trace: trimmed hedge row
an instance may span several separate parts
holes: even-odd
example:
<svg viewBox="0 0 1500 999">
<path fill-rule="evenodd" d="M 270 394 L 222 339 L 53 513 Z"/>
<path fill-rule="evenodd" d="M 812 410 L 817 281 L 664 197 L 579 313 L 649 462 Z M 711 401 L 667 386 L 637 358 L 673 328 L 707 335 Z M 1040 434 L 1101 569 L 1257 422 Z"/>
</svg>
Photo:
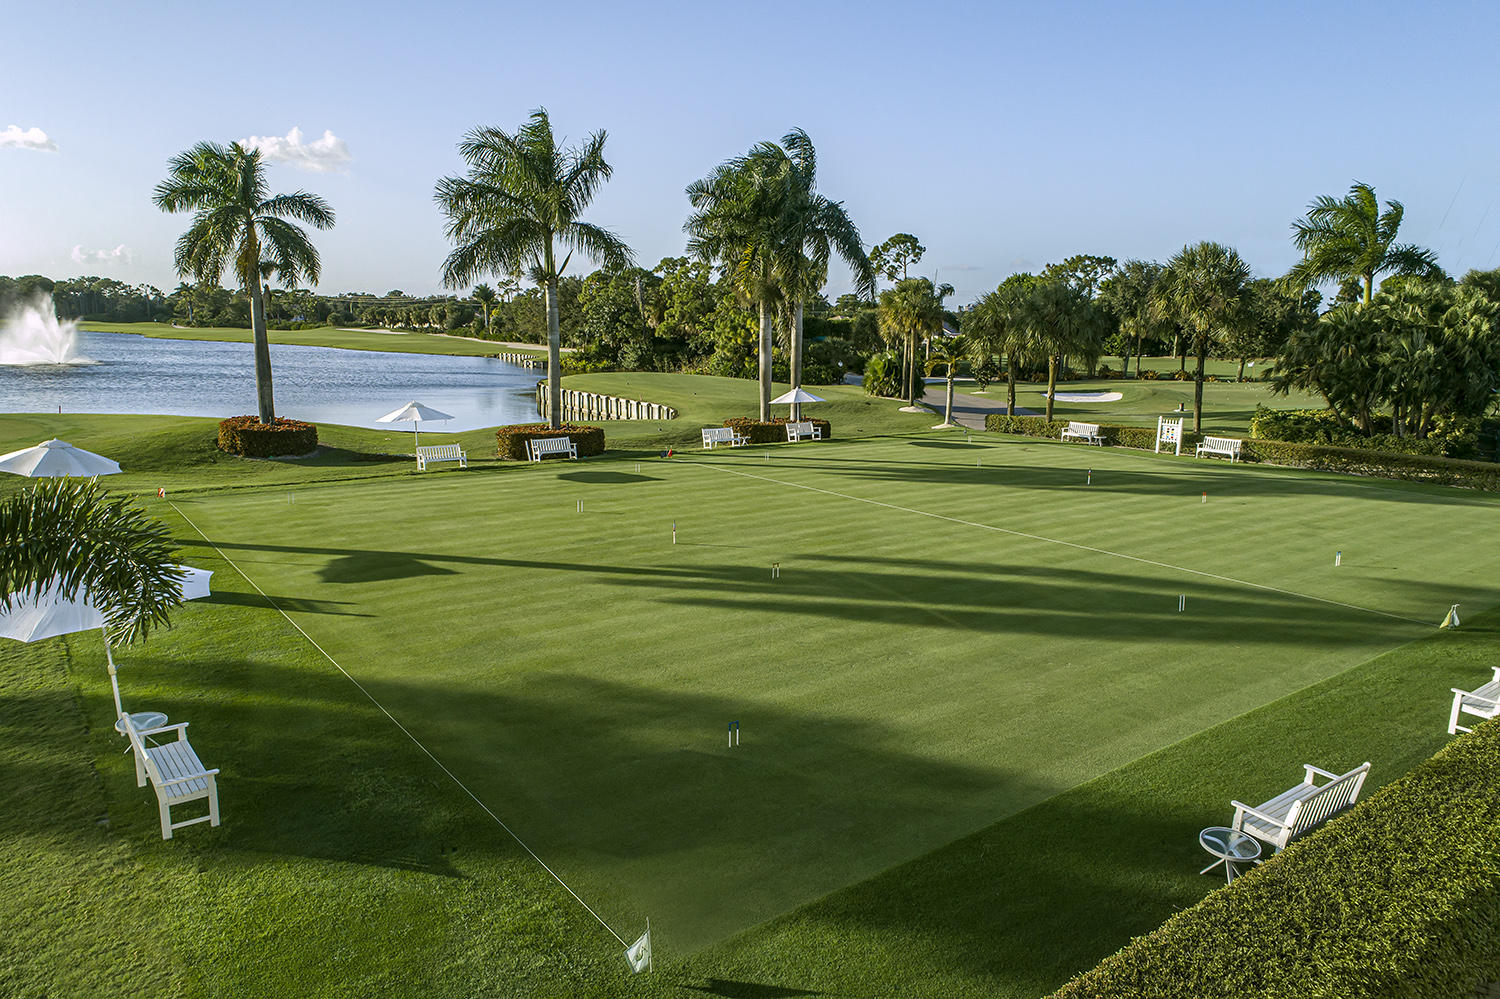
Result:
<svg viewBox="0 0 1500 999">
<path fill-rule="evenodd" d="M 1477 987 L 1500 977 L 1500 815 L 1500 723 L 1482 724 L 1347 813 L 1138 939 L 1054 993 L 1054 999 L 1160 999 L 1265 996 L 1444 999 L 1474 995 Z"/>
<path fill-rule="evenodd" d="M 1242 443 L 1241 457 L 1245 460 L 1293 467 L 1471 488 L 1488 491 L 1500 491 L 1500 464 L 1427 455 L 1392 453 L 1334 446 L 1251 439 Z M 986 430 L 1017 435 L 1058 439 L 1069 421 L 1048 421 L 1041 417 L 992 414 L 986 416 Z M 1101 435 L 1109 444 L 1151 450 L 1155 445 L 1155 428 L 1099 424 Z M 1203 436 L 1183 428 L 1183 451 L 1188 452 Z"/>
<path fill-rule="evenodd" d="M 567 437 L 574 443 L 580 457 L 597 456 L 605 451 L 605 435 L 602 427 L 566 424 L 555 430 L 543 423 L 503 426 L 499 427 L 496 432 L 498 455 L 502 460 L 529 460 L 527 442 L 534 438 L 548 438 Z"/>
<path fill-rule="evenodd" d="M 786 418 L 777 417 L 767 422 L 763 422 L 748 418 L 732 418 L 724 421 L 722 426 L 734 428 L 746 437 L 749 444 L 785 443 L 787 439 L 785 426 L 790 420 Z M 825 420 L 805 417 L 801 422 L 811 423 L 820 429 L 823 441 L 831 438 L 831 425 Z"/>
<path fill-rule="evenodd" d="M 259 458 L 306 455 L 315 450 L 318 443 L 317 429 L 314 424 L 278 417 L 270 424 L 261 424 L 257 416 L 247 415 L 220 420 L 217 441 L 217 449 L 244 457 Z"/>
</svg>

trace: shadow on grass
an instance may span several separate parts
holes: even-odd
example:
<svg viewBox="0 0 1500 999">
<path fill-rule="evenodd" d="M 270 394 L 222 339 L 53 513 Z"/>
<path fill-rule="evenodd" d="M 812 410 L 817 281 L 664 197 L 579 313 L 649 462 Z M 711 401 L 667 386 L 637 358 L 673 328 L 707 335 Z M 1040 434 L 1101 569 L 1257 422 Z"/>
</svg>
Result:
<svg viewBox="0 0 1500 999">
<path fill-rule="evenodd" d="M 728 999 L 792 999 L 799 996 L 815 996 L 823 994 L 812 990 L 714 978 L 709 978 L 705 984 L 679 986 L 688 990 Z"/>
<path fill-rule="evenodd" d="M 558 478 L 564 480 L 589 483 L 614 484 L 661 481 L 656 477 L 640 474 L 599 470 L 564 473 L 560 474 Z"/>
<path fill-rule="evenodd" d="M 284 596 L 272 594 L 269 598 L 278 606 L 290 612 L 362 617 L 369 617 L 373 615 L 343 608 L 351 606 L 348 602 Z M 207 598 L 200 599 L 198 603 L 206 605 L 232 605 L 258 607 L 264 606 L 266 599 L 258 593 L 227 591 L 213 591 Z"/>
</svg>

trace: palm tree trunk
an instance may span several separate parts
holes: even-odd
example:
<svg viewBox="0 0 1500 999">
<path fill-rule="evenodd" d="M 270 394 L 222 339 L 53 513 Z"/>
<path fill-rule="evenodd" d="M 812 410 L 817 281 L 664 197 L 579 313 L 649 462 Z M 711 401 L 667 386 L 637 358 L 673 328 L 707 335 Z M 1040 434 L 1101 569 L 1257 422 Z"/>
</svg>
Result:
<svg viewBox="0 0 1500 999">
<path fill-rule="evenodd" d="M 272 424 L 275 419 L 271 364 L 262 289 L 258 269 L 252 269 L 250 276 L 250 298 L 257 400 L 259 421 L 263 424 Z"/>
<path fill-rule="evenodd" d="M 759 380 L 759 421 L 770 422 L 770 406 L 772 379 L 772 344 L 773 334 L 770 302 L 763 298 L 760 303 L 760 324 L 758 358 Z"/>
<path fill-rule="evenodd" d="M 802 378 L 804 307 L 800 297 L 794 306 L 793 326 L 791 338 L 790 377 L 791 388 L 795 390 L 800 387 Z M 800 421 L 800 404 L 794 403 L 791 407 L 790 419 L 794 422 Z"/>
<path fill-rule="evenodd" d="M 943 423 L 950 426 L 952 422 L 954 383 L 954 365 L 950 363 L 948 367 L 946 393 L 945 413 Z"/>
<path fill-rule="evenodd" d="M 562 425 L 562 412 L 560 349 L 560 332 L 557 275 L 550 274 L 545 285 L 545 292 L 548 334 L 548 422 L 551 429 L 559 429 Z"/>
<path fill-rule="evenodd" d="M 1204 343 L 1200 348 L 1197 355 L 1194 396 L 1194 433 L 1201 433 L 1202 401 L 1207 347 Z"/>
<path fill-rule="evenodd" d="M 1046 397 L 1045 418 L 1049 422 L 1053 419 L 1054 405 L 1054 399 L 1057 377 L 1058 355 L 1048 355 L 1048 388 Z"/>
<path fill-rule="evenodd" d="M 1008 355 L 1007 360 L 1007 416 L 1014 417 L 1015 413 L 1016 385 L 1016 364 L 1018 360 L 1017 355 Z"/>
<path fill-rule="evenodd" d="M 1244 375 L 1247 358 L 1243 357 L 1240 360 L 1238 376 L 1236 381 L 1243 382 L 1244 380 Z"/>
<path fill-rule="evenodd" d="M 907 396 L 908 407 L 917 408 L 917 389 L 920 377 L 917 357 L 919 334 L 913 329 L 911 337 L 911 362 L 909 376 Z"/>
</svg>

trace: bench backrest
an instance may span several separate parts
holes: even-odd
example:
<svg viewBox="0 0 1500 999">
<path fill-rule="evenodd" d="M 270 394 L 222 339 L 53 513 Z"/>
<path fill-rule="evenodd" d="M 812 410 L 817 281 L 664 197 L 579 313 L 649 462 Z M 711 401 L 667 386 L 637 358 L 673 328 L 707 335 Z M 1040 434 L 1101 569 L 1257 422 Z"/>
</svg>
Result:
<svg viewBox="0 0 1500 999">
<path fill-rule="evenodd" d="M 704 442 L 732 442 L 736 433 L 733 427 L 721 427 L 719 428 L 705 428 L 702 430 Z"/>
<path fill-rule="evenodd" d="M 420 446 L 415 450 L 425 458 L 438 459 L 450 458 L 457 459 L 462 454 L 460 445 L 452 444 L 444 445 Z"/>
<path fill-rule="evenodd" d="M 1076 422 L 1069 422 L 1068 429 L 1073 433 L 1093 436 L 1098 435 L 1099 429 L 1099 425 Z"/>
<path fill-rule="evenodd" d="M 1227 450 L 1238 451 L 1242 442 L 1240 439 L 1227 438 L 1210 436 L 1205 436 L 1201 445 L 1207 449 L 1216 450 Z"/>
<path fill-rule="evenodd" d="M 160 785 L 164 779 L 155 762 L 147 751 L 142 737 L 127 714 L 124 718 L 124 727 L 136 759 L 140 761 L 154 785 Z"/>
<path fill-rule="evenodd" d="M 566 437 L 557 437 L 553 438 L 537 438 L 530 441 L 534 451 L 538 453 L 563 452 L 571 450 L 572 446 L 571 440 Z"/>
<path fill-rule="evenodd" d="M 811 435 L 814 431 L 814 424 L 810 421 L 803 421 L 788 424 L 789 430 L 799 435 Z"/>
<path fill-rule="evenodd" d="M 1296 803 L 1288 813 L 1286 823 L 1290 830 L 1290 840 L 1314 828 L 1352 806 L 1356 801 L 1371 764 L 1365 764 L 1340 776 L 1306 798 Z"/>
</svg>

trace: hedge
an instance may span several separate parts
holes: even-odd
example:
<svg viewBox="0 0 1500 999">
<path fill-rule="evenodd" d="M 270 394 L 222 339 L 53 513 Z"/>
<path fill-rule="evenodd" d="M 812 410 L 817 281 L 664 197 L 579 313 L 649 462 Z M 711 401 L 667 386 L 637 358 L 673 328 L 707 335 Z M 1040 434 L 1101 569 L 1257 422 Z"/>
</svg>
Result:
<svg viewBox="0 0 1500 999">
<path fill-rule="evenodd" d="M 767 422 L 763 422 L 748 418 L 732 418 L 724 421 L 722 425 L 726 427 L 732 427 L 744 435 L 750 444 L 785 443 L 787 439 L 785 425 L 791 420 L 778 417 Z M 822 440 L 831 439 L 831 426 L 827 420 L 804 418 L 801 422 L 811 423 L 819 428 Z"/>
<path fill-rule="evenodd" d="M 1242 443 L 1241 458 L 1246 460 L 1286 466 L 1495 491 L 1500 491 L 1500 464 L 1427 455 L 1392 453 L 1334 446 L 1251 439 Z M 1047 421 L 1042 417 L 993 414 L 986 415 L 986 430 L 1017 435 L 1058 439 L 1069 421 Z M 1100 424 L 1101 437 L 1109 444 L 1150 450 L 1155 448 L 1155 427 L 1131 427 Z M 1188 452 L 1203 436 L 1183 428 L 1183 451 Z"/>
<path fill-rule="evenodd" d="M 318 442 L 317 428 L 314 424 L 278 417 L 270 424 L 261 424 L 257 416 L 247 415 L 220 420 L 216 447 L 220 450 L 245 457 L 258 458 L 306 455 L 315 450 Z"/>
<path fill-rule="evenodd" d="M 597 456 L 605 451 L 605 435 L 602 427 L 566 424 L 557 429 L 552 429 L 545 423 L 503 426 L 499 427 L 496 432 L 498 455 L 503 460 L 529 460 L 527 442 L 534 438 L 547 438 L 568 437 L 575 445 L 580 457 Z"/>
<path fill-rule="evenodd" d="M 1054 999 L 1147 999 L 1270 996 L 1443 999 L 1475 995 L 1476 988 L 1500 976 L 1500 817 L 1500 722 L 1480 725 L 1350 811 L 1132 943 L 1054 993 Z"/>
</svg>

